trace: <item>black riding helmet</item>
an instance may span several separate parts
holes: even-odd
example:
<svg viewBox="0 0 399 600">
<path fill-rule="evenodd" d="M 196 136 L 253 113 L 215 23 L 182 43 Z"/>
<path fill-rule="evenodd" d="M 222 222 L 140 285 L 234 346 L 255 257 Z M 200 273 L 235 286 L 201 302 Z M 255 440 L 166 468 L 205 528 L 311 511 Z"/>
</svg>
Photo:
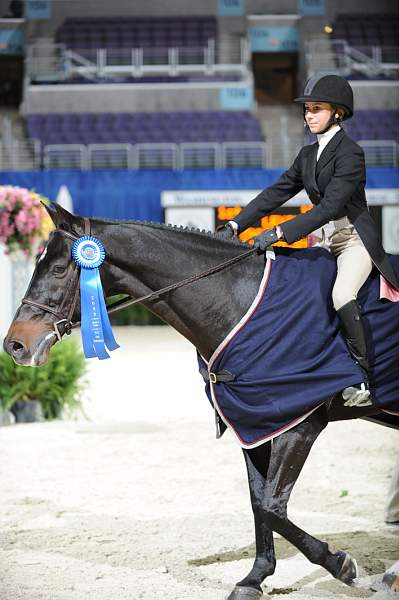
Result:
<svg viewBox="0 0 399 600">
<path fill-rule="evenodd" d="M 335 108 L 342 108 L 345 113 L 343 120 L 353 117 L 354 107 L 353 92 L 351 87 L 347 80 L 340 76 L 336 75 L 326 75 L 322 76 L 318 75 L 310 78 L 307 82 L 302 96 L 294 99 L 294 102 L 303 103 L 310 101 L 316 101 L 329 103 Z"/>
</svg>

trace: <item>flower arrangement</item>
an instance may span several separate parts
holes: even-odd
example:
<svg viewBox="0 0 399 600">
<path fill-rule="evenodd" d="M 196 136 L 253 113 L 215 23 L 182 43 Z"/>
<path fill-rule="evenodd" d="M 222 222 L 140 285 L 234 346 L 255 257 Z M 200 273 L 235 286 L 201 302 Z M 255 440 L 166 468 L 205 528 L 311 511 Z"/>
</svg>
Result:
<svg viewBox="0 0 399 600">
<path fill-rule="evenodd" d="M 40 246 L 47 238 L 53 226 L 50 218 L 40 202 L 48 203 L 48 200 L 37 193 L 24 188 L 13 186 L 0 186 L 0 241 L 6 245 L 6 254 L 16 254 L 22 252 L 25 257 L 30 258 L 35 257 L 40 250 Z"/>
</svg>

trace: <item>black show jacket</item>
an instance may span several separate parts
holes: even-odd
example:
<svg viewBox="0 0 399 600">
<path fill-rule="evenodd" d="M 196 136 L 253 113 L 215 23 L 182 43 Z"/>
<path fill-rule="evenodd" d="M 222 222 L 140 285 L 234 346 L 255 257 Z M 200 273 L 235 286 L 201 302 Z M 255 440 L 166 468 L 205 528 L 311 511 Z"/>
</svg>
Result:
<svg viewBox="0 0 399 600">
<path fill-rule="evenodd" d="M 384 250 L 378 230 L 368 211 L 364 187 L 366 179 L 364 155 L 363 149 L 340 129 L 333 137 L 326 146 L 316 163 L 318 143 L 307 145 L 302 148 L 291 167 L 281 175 L 277 182 L 264 190 L 246 206 L 234 220 L 242 231 L 284 203 L 304 188 L 314 206 L 310 211 L 296 216 L 292 219 L 280 225 L 286 241 L 292 243 L 302 238 L 331 221 L 347 216 L 358 233 L 376 267 L 395 288 L 399 289 L 399 282 L 395 274 L 392 264 Z"/>
</svg>

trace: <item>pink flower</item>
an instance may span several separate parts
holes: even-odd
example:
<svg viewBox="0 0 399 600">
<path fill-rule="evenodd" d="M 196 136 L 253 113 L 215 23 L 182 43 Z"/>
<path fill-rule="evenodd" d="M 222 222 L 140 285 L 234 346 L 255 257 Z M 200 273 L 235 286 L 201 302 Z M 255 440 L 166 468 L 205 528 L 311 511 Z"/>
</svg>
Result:
<svg viewBox="0 0 399 600">
<path fill-rule="evenodd" d="M 12 236 L 15 232 L 15 228 L 13 224 L 9 222 L 9 216 L 7 212 L 0 211 L 0 238 L 3 243 L 7 243 L 7 239 Z"/>
<path fill-rule="evenodd" d="M 44 235 L 42 232 L 43 226 L 48 217 L 42 206 L 40 201 L 41 197 L 36 192 L 32 192 L 26 189 L 15 186 L 0 186 L 0 242 L 5 244 L 7 254 L 20 250 L 28 256 L 34 256 L 41 241 Z"/>
</svg>

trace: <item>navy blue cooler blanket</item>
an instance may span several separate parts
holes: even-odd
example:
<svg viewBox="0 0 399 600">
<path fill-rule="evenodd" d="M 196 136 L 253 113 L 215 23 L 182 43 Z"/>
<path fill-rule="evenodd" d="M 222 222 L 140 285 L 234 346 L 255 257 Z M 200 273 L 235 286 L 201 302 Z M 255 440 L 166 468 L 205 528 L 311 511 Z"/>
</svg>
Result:
<svg viewBox="0 0 399 600">
<path fill-rule="evenodd" d="M 362 373 L 350 355 L 340 329 L 338 319 L 332 305 L 331 293 L 336 273 L 336 260 L 328 251 L 318 248 L 304 250 L 276 249 L 276 255 L 268 253 L 264 273 L 258 293 L 247 313 L 215 351 L 208 363 L 199 355 L 199 366 L 213 372 L 228 370 L 236 376 L 235 381 L 224 383 L 206 383 L 206 394 L 223 420 L 234 433 L 242 447 L 251 448 L 273 438 L 297 424 L 318 407 L 348 386 L 362 381 Z M 379 276 L 375 271 L 360 292 L 359 297 L 369 334 L 372 367 L 371 380 L 375 405 L 395 414 L 399 412 L 399 304 L 379 300 Z M 399 272 L 399 257 L 393 257 L 395 269 Z"/>
</svg>

